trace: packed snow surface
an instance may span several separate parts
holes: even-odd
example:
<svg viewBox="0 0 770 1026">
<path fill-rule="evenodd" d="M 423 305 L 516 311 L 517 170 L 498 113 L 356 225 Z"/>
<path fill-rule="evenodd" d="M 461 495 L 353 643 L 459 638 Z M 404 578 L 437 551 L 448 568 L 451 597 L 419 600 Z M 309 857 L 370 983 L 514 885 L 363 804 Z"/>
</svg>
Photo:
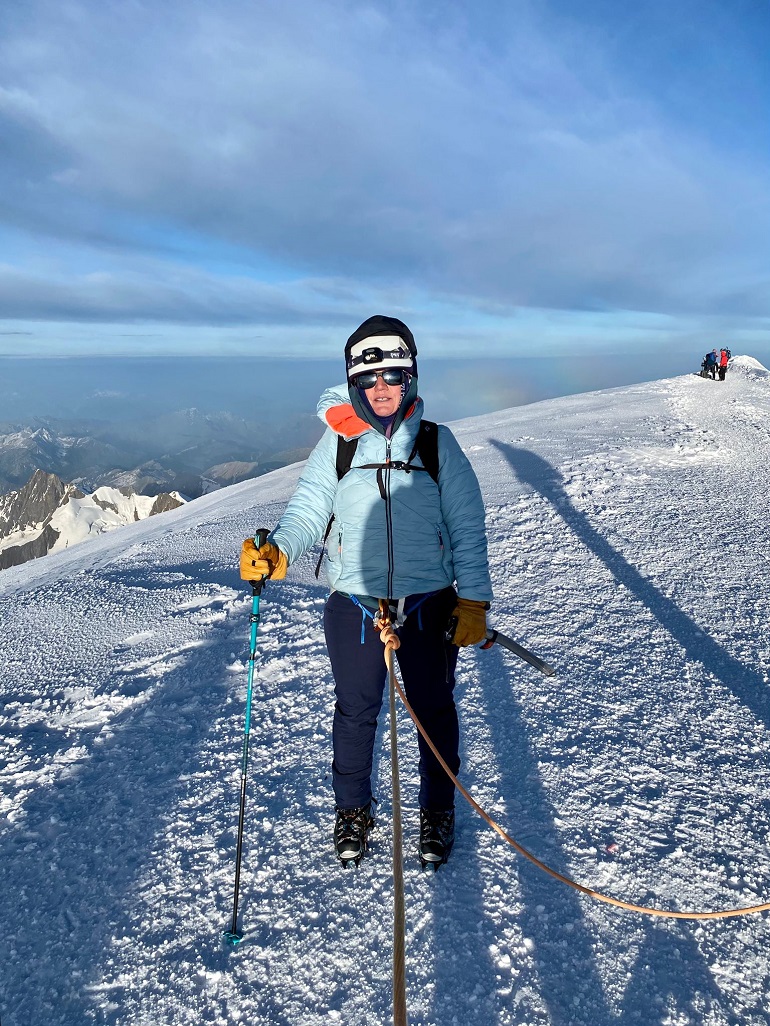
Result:
<svg viewBox="0 0 770 1026">
<path fill-rule="evenodd" d="M 371 852 L 358 870 L 342 870 L 331 853 L 333 801 L 329 769 L 333 687 L 320 624 L 326 589 L 314 579 L 312 553 L 263 593 L 251 739 L 241 910 L 243 943 L 225 950 L 219 934 L 230 925 L 251 597 L 237 576 L 241 538 L 275 522 L 302 468 L 293 467 L 208 495 L 172 512 L 0 574 L 0 1015 L 4 1026 L 123 1026 L 380 1024 L 391 1022 L 392 882 L 387 716 L 382 717 L 375 782 L 379 802 Z M 457 435 L 477 470 L 484 491 L 496 598 L 490 621 L 557 667 L 549 679 L 500 649 L 462 651 L 457 692 L 463 735 L 462 781 L 499 823 L 540 860 L 590 887 L 633 902 L 674 910 L 717 910 L 770 900 L 770 630 L 769 513 L 770 377 L 754 359 L 738 356 L 722 384 L 693 375 L 544 402 L 456 424 Z M 408 1022 L 422 1026 L 609 1026 L 630 1024 L 733 1026 L 770 1023 L 768 914 L 702 922 L 650 918 L 595 902 L 547 876 L 510 848 L 459 798 L 456 850 L 439 873 L 423 873 L 417 864 L 416 749 L 412 725 L 399 710 L 404 821 Z"/>
</svg>

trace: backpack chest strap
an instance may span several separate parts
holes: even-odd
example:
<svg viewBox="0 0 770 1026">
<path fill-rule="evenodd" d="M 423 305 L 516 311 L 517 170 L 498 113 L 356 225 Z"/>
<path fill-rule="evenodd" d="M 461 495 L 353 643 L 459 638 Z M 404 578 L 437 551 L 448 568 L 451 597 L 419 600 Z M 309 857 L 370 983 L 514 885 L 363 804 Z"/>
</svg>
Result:
<svg viewBox="0 0 770 1026">
<path fill-rule="evenodd" d="M 366 469 L 377 469 L 377 482 L 380 493 L 383 500 L 387 500 L 387 494 L 385 485 L 384 474 L 385 470 L 399 470 L 408 473 L 415 471 L 422 471 L 427 472 L 427 468 L 412 465 L 407 461 L 392 461 L 388 463 L 378 463 L 364 464 L 351 468 L 355 470 Z"/>
</svg>

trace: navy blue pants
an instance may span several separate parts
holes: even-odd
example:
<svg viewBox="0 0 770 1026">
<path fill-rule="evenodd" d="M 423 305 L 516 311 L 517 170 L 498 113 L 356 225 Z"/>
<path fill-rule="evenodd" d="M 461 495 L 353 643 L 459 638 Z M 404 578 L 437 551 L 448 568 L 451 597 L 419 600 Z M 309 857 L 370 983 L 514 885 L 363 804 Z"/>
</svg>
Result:
<svg viewBox="0 0 770 1026">
<path fill-rule="evenodd" d="M 337 807 L 347 809 L 365 806 L 372 799 L 371 778 L 374 743 L 387 675 L 382 642 L 369 617 L 365 617 L 362 642 L 362 611 L 351 599 L 333 591 L 327 602 L 324 614 L 324 629 L 335 682 L 336 702 L 333 725 L 333 782 Z M 453 694 L 458 648 L 445 640 L 447 623 L 456 603 L 456 593 L 448 587 L 425 600 L 417 610 L 408 615 L 405 623 L 399 630 L 401 645 L 396 654 L 406 695 L 416 714 L 444 759 L 456 775 L 459 769 L 459 728 Z M 454 806 L 454 785 L 419 734 L 420 805 L 431 811 L 447 811 Z M 406 611 L 421 598 L 412 595 L 406 602 Z"/>
</svg>

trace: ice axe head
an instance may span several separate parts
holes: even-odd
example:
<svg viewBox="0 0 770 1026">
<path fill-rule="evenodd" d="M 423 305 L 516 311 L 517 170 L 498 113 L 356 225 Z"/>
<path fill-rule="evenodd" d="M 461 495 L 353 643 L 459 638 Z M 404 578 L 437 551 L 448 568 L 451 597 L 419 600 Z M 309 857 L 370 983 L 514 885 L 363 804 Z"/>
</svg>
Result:
<svg viewBox="0 0 770 1026">
<path fill-rule="evenodd" d="M 493 647 L 497 640 L 498 636 L 498 632 L 492 629 L 488 629 L 486 635 L 486 639 L 485 643 L 480 646 L 481 650 L 487 650 Z"/>
</svg>

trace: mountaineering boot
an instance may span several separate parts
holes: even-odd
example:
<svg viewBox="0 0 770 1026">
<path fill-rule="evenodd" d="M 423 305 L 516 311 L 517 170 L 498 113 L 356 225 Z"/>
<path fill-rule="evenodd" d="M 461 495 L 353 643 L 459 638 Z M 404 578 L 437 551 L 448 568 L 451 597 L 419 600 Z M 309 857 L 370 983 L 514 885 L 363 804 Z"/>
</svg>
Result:
<svg viewBox="0 0 770 1026">
<path fill-rule="evenodd" d="M 364 807 L 352 809 L 337 809 L 336 821 L 334 831 L 334 842 L 337 856 L 345 867 L 351 864 L 358 865 L 367 849 L 367 843 L 368 833 L 374 825 L 374 820 L 371 814 L 371 802 Z"/>
<path fill-rule="evenodd" d="M 420 844 L 419 848 L 420 860 L 423 867 L 433 865 L 434 871 L 447 861 L 453 845 L 455 818 L 454 809 L 443 812 L 431 812 L 421 807 L 420 814 Z"/>
</svg>

